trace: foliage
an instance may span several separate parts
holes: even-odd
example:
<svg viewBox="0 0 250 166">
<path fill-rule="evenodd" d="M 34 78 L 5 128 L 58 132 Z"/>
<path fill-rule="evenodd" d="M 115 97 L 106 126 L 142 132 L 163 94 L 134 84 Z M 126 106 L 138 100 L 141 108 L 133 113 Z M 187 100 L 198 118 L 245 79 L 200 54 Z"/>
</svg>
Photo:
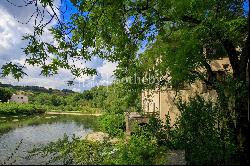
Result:
<svg viewBox="0 0 250 166">
<path fill-rule="evenodd" d="M 219 103 L 213 103 L 210 101 L 205 101 L 201 96 L 197 96 L 193 98 L 190 98 L 188 102 L 183 102 L 180 100 L 177 104 L 180 114 L 178 118 L 176 123 L 172 126 L 170 124 L 170 117 L 166 115 L 166 121 L 163 123 L 160 119 L 158 114 L 153 114 L 150 118 L 148 124 L 142 126 L 138 126 L 133 130 L 133 134 L 138 135 L 142 135 L 148 137 L 153 137 L 161 147 L 167 147 L 170 149 L 181 149 L 185 150 L 186 159 L 189 164 L 201 165 L 199 164 L 228 164 L 234 162 L 231 156 L 235 155 L 237 149 L 233 141 L 232 129 L 229 125 L 232 119 L 232 114 L 228 114 L 228 110 L 223 108 Z"/>
<path fill-rule="evenodd" d="M 109 86 L 105 86 L 93 87 L 92 89 L 83 91 L 82 93 L 59 94 L 41 93 L 34 93 L 29 95 L 29 100 L 32 104 L 41 105 L 46 107 L 51 110 L 62 111 L 76 111 L 90 113 L 98 113 L 102 112 L 113 113 L 117 113 L 122 114 L 122 113 L 131 109 L 135 111 L 139 111 L 140 107 L 139 96 L 134 96 L 134 101 L 135 105 L 132 106 L 129 104 L 131 100 L 130 93 L 125 90 L 122 85 L 118 84 L 113 84 Z"/>
<path fill-rule="evenodd" d="M 116 114 L 112 113 L 114 114 L 105 114 L 101 116 L 98 120 L 98 124 L 99 124 L 101 130 L 107 133 L 111 136 L 113 137 L 116 136 L 121 136 L 123 135 L 125 130 L 125 126 L 124 115 L 122 114 Z"/>
<path fill-rule="evenodd" d="M 20 91 L 29 97 L 29 103 L 34 105 L 41 106 L 47 110 L 54 111 L 69 111 L 89 113 L 99 113 L 103 112 L 110 113 L 116 113 L 123 114 L 123 112 L 130 110 L 135 111 L 139 111 L 140 107 L 139 97 L 138 94 L 134 100 L 135 105 L 131 106 L 129 103 L 131 102 L 131 98 L 130 94 L 125 90 L 121 84 L 113 84 L 109 86 L 104 86 L 94 87 L 81 93 L 63 93 L 59 91 L 58 92 L 54 90 L 49 93 L 33 91 Z M 0 88 L 1 92 L 1 95 L 8 94 L 12 91 L 19 93 L 19 87 L 9 87 L 7 88 Z"/>
<path fill-rule="evenodd" d="M 31 94 L 29 97 L 29 101 L 34 104 L 41 105 L 55 106 L 56 107 L 61 105 L 65 105 L 66 104 L 63 96 L 53 94 L 43 93 L 34 93 L 36 94 Z"/>
<path fill-rule="evenodd" d="M 192 164 L 225 164 L 230 162 L 231 155 L 235 153 L 235 147 L 232 141 L 232 136 L 231 129 L 227 125 L 227 121 L 228 117 L 225 114 L 224 110 L 221 110 L 210 101 L 206 102 L 201 96 L 197 96 L 194 98 L 190 98 L 189 103 L 183 102 L 179 102 L 178 107 L 181 114 L 179 119 L 177 123 L 177 130 L 179 131 L 178 140 L 181 148 L 185 149 L 187 160 Z"/>
<path fill-rule="evenodd" d="M 6 102 L 11 98 L 12 94 L 12 93 L 9 89 L 5 88 L 1 88 L 0 86 L 0 102 Z"/>
<path fill-rule="evenodd" d="M 43 41 L 41 37 L 47 24 L 38 26 L 34 28 L 34 33 L 26 35 L 23 39 L 28 41 L 28 45 L 24 50 L 27 64 L 41 66 L 42 70 L 42 74 L 48 76 L 56 74 L 61 67 L 70 70 L 74 76 L 79 77 L 85 74 L 90 75 L 96 74 L 96 70 L 91 68 L 77 68 L 74 62 L 78 60 L 83 61 L 87 61 L 96 56 L 114 62 L 118 62 L 117 69 L 115 73 L 118 80 L 129 76 L 133 81 L 135 73 L 140 79 L 149 74 L 153 74 L 157 80 L 152 84 L 135 84 L 131 83 L 127 84 L 125 89 L 139 89 L 152 88 L 164 86 L 168 80 L 165 79 L 166 73 L 170 75 L 170 82 L 172 86 L 177 87 L 184 82 L 191 83 L 198 79 L 214 84 L 205 78 L 213 73 L 209 64 L 212 59 L 220 57 L 228 56 L 233 70 L 234 77 L 245 84 L 246 71 L 248 60 L 249 30 L 248 26 L 249 22 L 249 13 L 244 14 L 243 4 L 250 1 L 242 0 L 225 0 L 221 1 L 209 0 L 198 0 L 194 1 L 172 0 L 167 1 L 163 0 L 155 1 L 151 0 L 133 1 L 126 1 L 122 0 L 112 1 L 71 0 L 72 5 L 74 6 L 75 12 L 70 13 L 70 18 L 66 20 L 57 20 L 60 24 L 54 26 L 49 30 L 53 36 L 55 42 Z M 214 145 L 217 140 L 219 144 L 214 146 L 211 150 L 209 154 L 215 154 L 216 149 L 221 145 L 220 132 L 216 135 L 218 129 L 214 129 L 214 124 L 218 121 L 213 121 L 213 119 L 218 119 L 210 116 L 218 116 L 211 105 L 207 104 L 197 104 L 197 106 L 191 102 L 190 106 L 180 105 L 181 110 L 195 110 L 189 114 L 183 113 L 184 121 L 180 120 L 180 123 L 184 130 L 189 129 L 187 124 L 193 124 L 194 129 L 190 131 L 206 141 L 205 146 Z M 23 67 L 10 63 L 3 66 L 3 75 L 13 74 L 16 78 L 20 78 L 25 73 L 22 71 Z M 117 111 L 117 107 L 109 107 L 108 103 L 102 103 L 107 97 L 105 93 L 98 93 L 98 97 L 91 101 L 95 107 L 99 107 L 107 109 L 111 108 Z M 242 115 L 241 102 L 237 99 L 236 107 L 239 114 L 237 121 L 237 126 L 239 126 L 239 132 L 245 126 L 249 127 Z M 41 4 L 53 11 L 57 7 L 53 6 L 52 0 L 40 0 Z M 199 126 L 205 128 L 209 132 L 203 131 L 206 134 L 216 136 L 210 140 L 199 132 L 194 130 Z M 130 95 L 125 100 L 125 109 L 129 108 L 126 104 L 134 106 L 135 101 L 134 95 Z M 185 118 L 193 113 L 195 114 L 195 118 L 200 117 L 206 117 L 205 124 L 195 125 L 200 119 Z M 205 157 L 206 150 L 198 154 L 197 150 L 197 157 L 205 156 L 200 159 L 204 161 L 214 162 L 209 155 Z M 191 143 L 199 150 L 197 144 L 202 145 L 200 139 L 196 143 L 192 133 L 190 138 L 184 136 L 183 138 L 191 139 Z M 142 55 L 137 52 L 147 47 L 146 53 Z M 203 68 L 206 73 L 201 73 L 195 69 Z M 236 51 L 236 47 L 242 48 L 242 51 Z M 247 106 L 245 101 L 243 108 Z M 198 111 L 203 111 L 198 115 Z M 238 132 L 238 137 L 242 134 Z M 56 15 L 55 11 L 52 18 Z M 204 53 L 203 48 L 207 51 Z M 184 122 L 188 119 L 188 123 Z"/>
<path fill-rule="evenodd" d="M 216 84 L 216 88 L 218 95 L 218 105 L 230 116 L 228 117 L 232 117 L 232 120 L 236 120 L 235 109 L 235 107 L 243 107 L 245 106 L 241 105 L 243 103 L 235 101 L 244 101 L 244 99 L 248 99 L 249 97 L 249 84 L 245 84 L 244 82 L 237 79 L 234 79 L 232 76 L 228 75 L 225 78 L 224 82 Z"/>
<path fill-rule="evenodd" d="M 33 149 L 33 150 L 29 152 L 31 154 L 25 157 L 28 159 L 34 156 L 39 156 L 44 157 L 50 155 L 52 156 L 50 160 L 45 164 L 47 164 L 55 162 L 59 160 L 62 160 L 63 164 L 72 164 L 73 160 L 72 158 L 73 146 L 74 143 L 69 141 L 68 137 L 67 135 L 63 135 L 65 136 L 61 139 L 59 139 L 55 142 L 52 142 L 47 145 L 48 146 L 37 147 Z M 74 140 L 75 140 L 74 136 L 73 139 Z"/>
<path fill-rule="evenodd" d="M 1 68 L 3 72 L 3 73 L 0 74 L 3 76 L 8 76 L 6 75 L 12 74 L 14 77 L 15 78 L 19 80 L 21 78 L 25 75 L 27 75 L 23 70 L 24 66 L 22 66 L 17 64 L 13 64 L 11 61 L 10 63 L 3 65 Z"/>
<path fill-rule="evenodd" d="M 164 123 L 160 118 L 158 113 L 156 113 L 151 115 L 150 114 L 149 121 L 147 124 L 140 126 L 141 125 L 136 125 L 133 131 L 134 134 L 140 134 L 145 135 L 149 137 L 154 137 L 157 142 L 157 144 L 164 147 L 165 146 L 169 148 L 170 149 L 177 149 L 181 148 L 178 145 L 178 130 L 176 130 L 175 125 L 173 126 L 171 126 L 170 121 L 170 116 L 168 115 L 166 115 L 166 119 Z"/>
<path fill-rule="evenodd" d="M 70 139 L 65 135 L 63 139 L 59 139 L 57 142 L 52 142 L 48 145 L 39 147 L 32 150 L 27 158 L 38 157 L 51 156 L 51 159 L 48 163 L 58 162 L 59 161 L 64 164 L 89 165 L 108 165 L 106 164 L 118 165 L 125 164 L 130 165 L 141 164 L 145 165 L 152 164 L 162 164 L 166 163 L 166 160 L 159 160 L 159 158 L 165 158 L 166 153 L 160 153 L 165 151 L 166 149 L 159 148 L 156 143 L 152 138 L 141 135 L 142 136 L 133 136 L 128 140 L 120 140 L 120 142 L 116 144 L 110 143 L 108 139 L 103 142 L 94 142 L 86 140 L 81 140 L 74 137 Z"/>
<path fill-rule="evenodd" d="M 80 141 L 76 144 L 77 148 L 75 148 L 73 154 L 75 163 L 76 163 L 79 165 L 98 165 L 104 163 L 104 154 L 109 148 L 110 144 L 106 143 L 93 142 L 85 140 L 81 141 Z"/>
<path fill-rule="evenodd" d="M 140 91 L 131 91 L 131 87 L 127 87 L 126 84 L 127 83 L 115 83 L 110 86 L 109 88 L 107 97 L 105 101 L 105 109 L 110 113 L 115 113 L 122 114 L 125 112 L 140 112 L 141 110 Z"/>
<path fill-rule="evenodd" d="M 200 73 L 194 72 L 197 67 L 201 67 L 206 68 L 208 73 L 208 64 L 211 59 L 225 56 L 225 54 L 242 57 L 239 59 L 235 58 L 231 62 L 235 74 L 239 65 L 233 65 L 241 62 L 246 65 L 247 61 L 245 52 L 232 52 L 232 48 L 240 47 L 245 49 L 248 34 L 247 21 L 247 15 L 244 11 L 243 6 L 247 1 L 226 0 L 219 2 L 213 0 L 199 1 L 191 1 L 171 0 L 166 3 L 165 0 L 153 1 L 154 0 L 132 1 L 126 1 L 122 0 L 105 2 L 92 1 L 70 0 L 71 4 L 76 12 L 68 13 L 70 18 L 66 20 L 61 20 L 57 17 L 59 24 L 53 27 L 49 30 L 57 44 L 55 45 L 48 41 L 43 41 L 41 37 L 44 32 L 44 28 L 47 24 L 40 24 L 34 28 L 34 33 L 24 36 L 24 40 L 29 40 L 28 44 L 24 51 L 27 56 L 27 64 L 41 66 L 42 70 L 41 74 L 48 76 L 56 74 L 61 67 L 70 70 L 74 76 L 79 77 L 84 74 L 91 75 L 96 74 L 96 70 L 92 68 L 77 68 L 71 61 L 89 61 L 93 57 L 99 57 L 113 62 L 114 61 L 119 62 L 115 73 L 117 78 L 132 77 L 136 74 L 140 77 L 144 77 L 146 73 L 152 73 L 159 78 L 164 77 L 167 73 L 171 75 L 171 84 L 178 84 L 184 81 L 191 82 L 204 76 Z M 3 66 L 4 75 L 19 73 L 14 76 L 20 77 L 19 69 L 11 63 Z M 51 0 L 40 0 L 40 2 L 53 11 L 57 8 L 55 7 Z M 144 55 L 138 54 L 139 50 L 145 48 L 149 51 Z M 144 87 L 131 85 L 130 89 Z M 206 55 L 204 55 L 203 48 L 207 49 Z M 52 19 L 58 13 L 54 12 Z"/>
<path fill-rule="evenodd" d="M 9 115 L 15 115 L 22 114 L 29 115 L 36 114 L 40 114 L 45 112 L 45 109 L 42 108 L 38 106 L 31 104 L 25 104 L 9 103 L 0 103 L 0 114 Z"/>
<path fill-rule="evenodd" d="M 111 157 L 109 157 L 110 162 L 109 160 L 108 164 L 125 165 L 150 165 L 155 164 L 156 155 L 160 153 L 159 148 L 156 142 L 152 137 L 148 137 L 144 135 L 134 135 L 129 138 L 129 139 L 127 143 L 122 142 L 116 146 L 117 150 Z"/>
</svg>

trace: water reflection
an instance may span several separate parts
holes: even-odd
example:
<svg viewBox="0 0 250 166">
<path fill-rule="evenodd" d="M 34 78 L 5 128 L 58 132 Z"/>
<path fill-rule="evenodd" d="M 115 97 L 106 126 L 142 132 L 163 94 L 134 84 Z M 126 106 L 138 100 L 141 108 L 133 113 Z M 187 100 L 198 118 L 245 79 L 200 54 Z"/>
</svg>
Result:
<svg viewBox="0 0 250 166">
<path fill-rule="evenodd" d="M 68 135 L 70 138 L 74 135 L 77 137 L 85 137 L 88 133 L 93 131 L 96 127 L 95 122 L 96 117 L 89 116 L 61 115 L 54 116 L 50 115 L 41 115 L 43 116 L 23 117 L 10 117 L 0 118 L 2 120 L 6 120 L 0 122 L 0 164 L 7 160 L 8 157 L 11 156 L 11 153 L 16 152 L 10 162 L 9 160 L 6 164 L 13 162 L 16 164 L 42 164 L 46 162 L 46 158 L 40 158 L 29 160 L 23 158 L 27 155 L 27 151 L 31 150 L 35 146 L 49 143 L 49 142 L 58 140 L 59 138 L 63 138 L 64 134 Z M 15 150 L 21 140 L 23 141 L 19 149 Z M 18 118 L 18 121 L 14 120 Z"/>
</svg>

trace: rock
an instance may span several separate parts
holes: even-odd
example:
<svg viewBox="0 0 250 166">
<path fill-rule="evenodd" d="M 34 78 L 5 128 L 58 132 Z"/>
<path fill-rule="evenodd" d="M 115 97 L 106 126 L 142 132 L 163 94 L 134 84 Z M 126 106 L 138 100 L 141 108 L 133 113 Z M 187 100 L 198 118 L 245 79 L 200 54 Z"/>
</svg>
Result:
<svg viewBox="0 0 250 166">
<path fill-rule="evenodd" d="M 108 139 L 108 143 L 109 142 L 114 144 L 118 142 L 119 140 L 120 139 L 116 138 L 109 139 L 109 134 L 102 132 L 94 132 L 89 134 L 84 138 L 87 140 L 92 141 L 96 142 L 94 141 L 102 142 L 106 139 Z"/>
<path fill-rule="evenodd" d="M 113 144 L 114 144 L 118 143 L 119 139 L 118 138 L 114 138 L 108 141 Z"/>
<path fill-rule="evenodd" d="M 105 138 L 108 138 L 110 136 L 106 133 L 102 132 L 95 132 L 91 133 L 86 136 L 86 140 L 92 141 L 96 142 L 94 141 L 98 141 L 103 142 Z"/>
</svg>

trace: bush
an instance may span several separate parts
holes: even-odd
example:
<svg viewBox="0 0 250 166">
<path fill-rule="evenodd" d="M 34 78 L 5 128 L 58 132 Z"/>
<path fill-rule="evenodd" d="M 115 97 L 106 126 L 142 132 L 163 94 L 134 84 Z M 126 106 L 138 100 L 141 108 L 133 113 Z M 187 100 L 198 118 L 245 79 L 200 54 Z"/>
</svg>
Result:
<svg viewBox="0 0 250 166">
<path fill-rule="evenodd" d="M 227 118 L 224 113 L 223 110 L 219 110 L 219 108 L 213 105 L 213 103 L 209 101 L 207 103 L 201 96 L 197 96 L 194 98 L 190 98 L 190 103 L 179 103 L 178 106 L 181 114 L 179 119 L 177 123 L 178 128 L 177 129 L 180 134 L 178 137 L 179 141 L 179 145 L 185 150 L 186 154 L 186 160 L 193 164 L 224 164 L 229 162 L 228 160 L 233 153 L 234 153 L 235 147 L 232 142 L 230 130 L 227 125 Z"/>
<path fill-rule="evenodd" d="M 73 138 L 70 142 L 70 139 L 65 134 L 65 137 L 49 144 L 45 146 L 38 147 L 31 151 L 29 156 L 25 158 L 52 156 L 51 160 L 49 160 L 47 164 L 51 163 L 52 164 L 56 163 L 61 162 L 68 165 L 72 164 L 77 165 L 115 165 L 133 165 L 137 164 L 139 165 L 162 164 L 166 164 L 166 153 L 161 153 L 166 151 L 166 149 L 163 149 L 158 146 L 155 140 L 150 137 L 135 135 L 128 140 L 123 139 L 117 144 L 113 144 L 106 140 L 103 142 L 94 142 L 86 140 L 81 140 L 77 138 Z"/>
<path fill-rule="evenodd" d="M 39 107 L 32 104 L 25 104 L 9 103 L 0 103 L 0 114 L 7 115 L 15 115 L 22 114 L 29 115 L 36 114 L 40 114 L 45 112 L 45 109 L 39 108 Z"/>
<path fill-rule="evenodd" d="M 125 130 L 125 126 L 124 115 L 122 114 L 105 114 L 100 117 L 99 116 L 98 122 L 100 130 L 101 130 L 109 134 L 109 135 L 113 137 L 116 136 L 121 136 L 123 135 Z"/>
<path fill-rule="evenodd" d="M 119 143 L 116 147 L 117 149 L 115 153 L 106 160 L 107 164 L 124 165 L 150 165 L 155 164 L 155 160 L 160 153 L 159 148 L 156 141 L 151 137 L 147 137 L 146 135 L 134 135 L 130 137 L 130 138 L 126 143 L 122 142 Z"/>
<path fill-rule="evenodd" d="M 158 113 L 154 113 L 156 114 L 152 114 L 149 118 L 149 122 L 145 125 L 142 126 L 136 125 L 133 131 L 134 134 L 146 135 L 149 137 L 154 137 L 156 140 L 158 145 L 163 146 L 165 146 L 170 149 L 178 149 L 178 132 L 174 127 L 170 125 L 170 116 L 168 115 L 166 115 L 166 121 L 164 122 L 161 120 Z"/>
</svg>

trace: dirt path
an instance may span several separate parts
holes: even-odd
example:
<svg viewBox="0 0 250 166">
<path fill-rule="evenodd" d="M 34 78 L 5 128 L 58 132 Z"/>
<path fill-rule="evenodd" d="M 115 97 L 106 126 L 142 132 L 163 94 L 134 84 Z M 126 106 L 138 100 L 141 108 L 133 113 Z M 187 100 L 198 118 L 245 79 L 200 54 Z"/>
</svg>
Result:
<svg viewBox="0 0 250 166">
<path fill-rule="evenodd" d="M 78 112 L 46 112 L 46 114 L 51 115 L 87 115 L 96 116 L 100 116 L 103 114 L 99 113 L 89 114 Z"/>
</svg>

